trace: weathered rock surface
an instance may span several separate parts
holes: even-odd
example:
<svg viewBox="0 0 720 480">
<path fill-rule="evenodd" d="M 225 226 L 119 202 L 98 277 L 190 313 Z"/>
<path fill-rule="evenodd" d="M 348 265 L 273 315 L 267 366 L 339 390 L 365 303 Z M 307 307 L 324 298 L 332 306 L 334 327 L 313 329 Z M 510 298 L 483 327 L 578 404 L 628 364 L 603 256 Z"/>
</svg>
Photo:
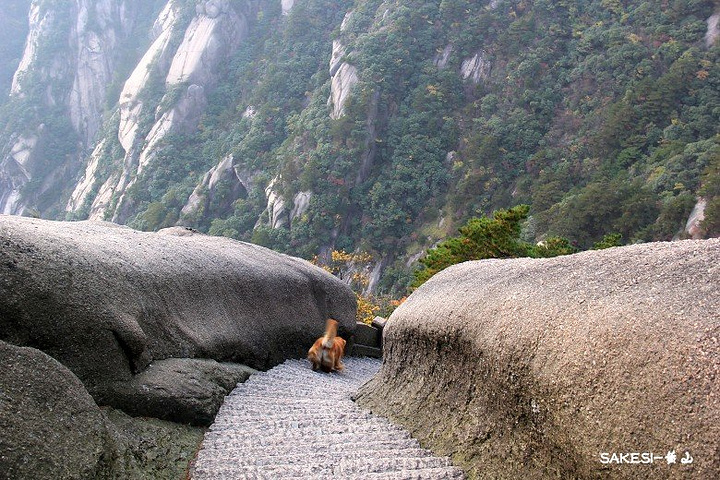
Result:
<svg viewBox="0 0 720 480">
<path fill-rule="evenodd" d="M 93 220 L 109 218 L 118 223 L 127 221 L 125 194 L 145 168 L 152 164 L 169 134 L 191 134 L 196 132 L 199 120 L 206 110 L 209 95 L 217 85 L 221 67 L 247 36 L 251 22 L 256 13 L 258 2 L 230 2 L 226 0 L 206 0 L 195 5 L 195 15 L 187 26 L 183 22 L 185 6 L 175 2 L 168 2 L 158 16 L 153 28 L 154 40 L 126 82 L 119 99 L 120 115 L 118 138 L 125 152 L 121 171 L 116 169 L 108 178 L 99 178 L 91 156 L 85 175 L 73 194 L 73 199 L 67 206 L 68 211 L 76 211 L 90 191 L 83 184 L 102 184 L 92 202 L 88 217 Z M 153 87 L 150 81 L 152 74 L 165 76 L 165 94 L 159 104 L 147 101 L 147 87 Z M 155 109 L 153 122 L 146 122 L 150 109 Z M 185 29 L 179 46 L 173 39 L 181 33 Z"/>
<path fill-rule="evenodd" d="M 707 199 L 700 197 L 702 198 L 698 198 L 697 202 L 691 212 L 685 226 L 683 233 L 693 239 L 700 239 L 706 233 L 702 227 L 702 223 L 705 218 L 705 211 L 707 204 Z"/>
<path fill-rule="evenodd" d="M 384 364 L 378 376 L 362 389 L 358 402 L 405 425 L 437 453 L 450 455 L 475 478 L 720 478 L 720 239 L 637 245 L 550 259 L 494 260 L 464 263 L 442 271 L 417 290 L 390 318 L 384 332 Z M 601 463 L 601 454 L 649 452 L 657 456 L 651 464 Z M 694 462 L 682 464 L 687 452 Z"/>
<path fill-rule="evenodd" d="M 707 48 L 711 48 L 714 44 L 720 35 L 720 12 L 717 12 L 708 18 L 706 22 L 707 24 L 707 29 L 705 37 L 705 44 Z"/>
<path fill-rule="evenodd" d="M 221 211 L 231 210 L 233 202 L 225 200 L 219 201 L 224 190 L 231 193 L 227 197 L 233 199 L 241 197 L 247 197 L 247 192 L 251 186 L 250 182 L 245 179 L 245 184 L 243 177 L 233 166 L 233 155 L 227 155 L 216 165 L 205 173 L 202 180 L 193 191 L 181 212 L 183 219 L 193 218 L 200 213 L 209 211 L 212 203 L 219 204 L 217 208 Z"/>
<path fill-rule="evenodd" d="M 331 118 L 336 119 L 342 117 L 345 113 L 345 106 L 352 90 L 359 80 L 357 67 L 349 62 L 345 61 L 346 53 L 346 47 L 342 41 L 334 39 L 332 47 L 332 54 L 329 67 L 329 72 L 332 79 L 331 84 L 331 94 L 328 101 L 332 106 Z M 340 29 L 341 32 L 345 31 L 347 25 L 354 12 L 350 11 L 346 14 Z"/>
<path fill-rule="evenodd" d="M 112 404 L 124 411 L 136 416 L 151 416 L 180 423 L 207 426 L 211 424 L 224 399 L 239 383 L 246 381 L 255 370 L 243 365 L 222 363 L 206 359 L 185 359 L 175 358 L 154 362 L 146 369 L 126 382 L 115 382 L 105 385 L 97 400 L 102 404 Z"/>
<path fill-rule="evenodd" d="M 124 453 L 124 448 L 113 426 L 92 399 L 76 376 L 54 359 L 33 348 L 17 347 L 0 341 L 0 360 L 3 366 L 0 370 L 0 461 L 0 478 L 11 479 L 50 479 L 111 478 L 125 471 L 121 458 Z"/>
<path fill-rule="evenodd" d="M 177 5 L 173 2 L 168 2 L 158 16 L 153 26 L 153 32 L 154 40 L 125 83 L 119 101 L 121 118 L 118 134 L 118 138 L 126 153 L 132 149 L 137 139 L 139 116 L 143 108 L 143 104 L 140 98 L 140 92 L 147 85 L 154 65 L 162 71 L 167 71 L 172 60 L 173 52 L 170 45 L 170 41 L 175 28 L 177 28 L 179 13 Z"/>
<path fill-rule="evenodd" d="M 331 95 L 329 102 L 333 107 L 331 114 L 332 119 L 337 119 L 343 116 L 345 112 L 345 106 L 350 95 L 352 88 L 357 84 L 359 80 L 357 68 L 353 65 L 347 62 L 343 62 L 342 59 L 346 54 L 345 47 L 340 41 L 334 40 L 333 47 L 332 57 L 330 65 L 330 73 L 332 78 L 331 85 Z"/>
<path fill-rule="evenodd" d="M 84 207 L 89 195 L 92 194 L 97 172 L 106 147 L 106 139 L 102 139 L 97 145 L 90 156 L 88 163 L 85 169 L 85 173 L 75 187 L 71 196 L 66 205 L 66 212 L 77 212 Z M 105 198 L 101 201 L 103 205 L 100 212 L 104 214 L 105 207 L 109 204 L 111 198 Z"/>
<path fill-rule="evenodd" d="M 142 372 L 153 362 L 173 358 L 204 358 L 243 364 L 265 369 L 290 357 L 304 357 L 308 346 L 322 333 L 326 317 L 337 318 L 346 337 L 354 330 L 356 301 L 350 289 L 334 277 L 307 262 L 254 245 L 194 233 L 179 227 L 156 233 L 145 233 L 102 222 L 55 222 L 0 215 L 0 339 L 18 345 L 32 345 L 57 359 L 77 375 L 96 399 L 122 408 L 127 395 L 116 395 L 118 382 L 128 382 L 128 389 L 143 385 Z M 161 412 L 144 413 L 162 418 Z M 151 369 L 144 376 L 153 376 Z"/>
<path fill-rule="evenodd" d="M 281 0 L 281 2 L 282 14 L 285 15 L 289 14 L 293 7 L 295 2 L 295 0 Z"/>
<path fill-rule="evenodd" d="M 463 79 L 471 79 L 472 82 L 477 84 L 482 80 L 488 80 L 491 69 L 491 63 L 486 59 L 487 55 L 483 51 L 479 51 L 474 56 L 463 61 L 461 67 L 461 75 Z"/>
<path fill-rule="evenodd" d="M 201 442 L 206 429 L 157 419 L 149 417 L 131 417 L 121 411 L 103 407 L 102 410 L 113 424 L 128 447 L 128 452 L 133 458 L 136 468 L 118 477 L 124 479 L 176 480 L 187 477 L 188 470 Z"/>
<path fill-rule="evenodd" d="M 92 148 L 93 142 L 103 120 L 103 109 L 118 61 L 118 48 L 131 33 L 138 3 L 118 0 L 80 0 L 56 5 L 33 1 L 29 11 L 29 31 L 22 58 L 13 78 L 11 97 L 22 98 L 34 89 L 44 88 L 42 103 L 34 108 L 61 111 L 68 117 L 81 149 Z M 49 163 L 42 146 L 49 130 L 43 121 L 27 125 L 15 135 L 9 136 L 7 144 L 3 146 L 4 156 L 0 158 L 0 213 L 20 214 L 29 206 L 33 205 L 43 210 L 41 198 L 44 193 L 72 181 L 77 168 L 75 155 L 70 155 L 62 161 L 55 160 Z M 40 193 L 29 193 L 25 187 L 31 181 L 42 185 Z"/>
<path fill-rule="evenodd" d="M 3 366 L 0 373 L 0 478 L 44 480 L 98 478 L 175 480 L 184 476 L 203 436 L 205 429 L 149 418 L 132 418 L 118 410 L 97 407 L 79 379 L 60 363 L 38 350 L 27 347 L 17 347 L 0 341 L 0 361 Z"/>
</svg>

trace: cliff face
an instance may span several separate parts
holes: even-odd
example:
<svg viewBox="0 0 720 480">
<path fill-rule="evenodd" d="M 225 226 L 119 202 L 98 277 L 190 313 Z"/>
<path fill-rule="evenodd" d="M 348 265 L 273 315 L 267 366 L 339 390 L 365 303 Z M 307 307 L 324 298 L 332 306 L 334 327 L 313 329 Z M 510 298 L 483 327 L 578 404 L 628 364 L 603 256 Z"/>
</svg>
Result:
<svg viewBox="0 0 720 480">
<path fill-rule="evenodd" d="M 92 219 L 110 218 L 114 221 L 123 222 L 127 220 L 129 207 L 125 202 L 132 204 L 132 199 L 125 196 L 126 190 L 132 186 L 136 177 L 153 161 L 165 138 L 173 134 L 191 134 L 195 132 L 199 121 L 207 106 L 207 94 L 218 84 L 218 66 L 224 63 L 247 35 L 249 19 L 253 17 L 256 8 L 249 1 L 239 8 L 226 0 L 211 0 L 196 4 L 195 13 L 188 26 L 183 20 L 188 14 L 178 2 L 169 2 L 160 13 L 153 27 L 154 40 L 125 84 L 119 100 L 119 124 L 116 134 L 124 152 L 122 170 L 115 168 L 106 179 L 97 173 L 100 155 L 93 156 L 83 178 L 73 194 L 67 209 L 76 213 L 86 202 L 91 202 L 88 217 Z M 147 93 L 152 87 L 165 92 L 161 97 L 147 100 Z M 93 200 L 88 196 L 93 192 L 87 186 L 103 183 Z M 184 30 L 179 46 L 173 40 Z M 163 78 L 164 82 L 158 82 L 157 77 Z"/>
<path fill-rule="evenodd" d="M 247 34 L 249 23 L 256 13 L 253 2 L 234 4 L 226 0 L 211 0 L 199 3 L 192 9 L 178 1 L 168 1 L 150 29 L 151 42 L 126 80 L 118 99 L 107 98 L 119 72 L 118 62 L 128 56 L 129 35 L 148 35 L 137 16 L 149 14 L 149 7 L 135 0 L 103 0 L 98 2 L 82 1 L 72 5 L 55 4 L 48 1 L 34 1 L 28 14 L 29 30 L 22 58 L 13 77 L 10 102 L 19 108 L 30 103 L 39 114 L 17 125 L 8 137 L 0 167 L 0 212 L 20 215 L 29 208 L 46 214 L 58 210 L 64 199 L 67 212 L 77 212 L 87 202 L 90 206 L 87 216 L 95 218 L 109 217 L 122 222 L 123 193 L 152 158 L 165 137 L 170 134 L 194 132 L 207 104 L 206 96 L 218 83 L 218 66 L 225 61 Z M 100 172 L 98 167 L 113 142 L 119 142 L 124 154 L 123 159 L 113 158 L 115 165 Z M 57 143 L 55 136 L 64 141 L 65 158 L 49 159 L 44 143 Z M 69 121 L 48 132 L 48 120 L 50 116 Z M 87 163 L 80 181 L 72 181 L 82 160 Z M 43 185 L 39 190 L 28 193 L 27 185 L 32 182 Z M 104 117 L 114 116 L 100 132 Z M 41 197 L 50 190 L 57 190 L 46 198 Z M 118 107 L 109 110 L 116 101 Z"/>
<path fill-rule="evenodd" d="M 28 33 L 28 16 L 31 0 L 9 0 L 3 3 L 0 19 L 0 106 L 9 93 L 13 76 L 20 62 L 26 37 Z"/>
<path fill-rule="evenodd" d="M 29 30 L 22 58 L 13 78 L 9 102 L 18 109 L 31 108 L 34 114 L 25 113 L 7 137 L 0 165 L 0 210 L 4 213 L 21 214 L 29 207 L 40 209 L 51 208 L 59 199 L 53 189 L 66 190 L 79 165 L 84 149 L 91 148 L 101 124 L 107 88 L 112 82 L 118 58 L 117 49 L 131 32 L 137 9 L 129 2 L 120 0 L 81 1 L 70 4 L 53 4 L 47 1 L 33 1 L 28 16 Z M 53 119 L 46 118 L 47 111 L 55 114 Z M 58 153 L 65 154 L 59 158 L 47 158 Z M 40 186 L 32 189 L 27 188 L 31 182 Z"/>
</svg>

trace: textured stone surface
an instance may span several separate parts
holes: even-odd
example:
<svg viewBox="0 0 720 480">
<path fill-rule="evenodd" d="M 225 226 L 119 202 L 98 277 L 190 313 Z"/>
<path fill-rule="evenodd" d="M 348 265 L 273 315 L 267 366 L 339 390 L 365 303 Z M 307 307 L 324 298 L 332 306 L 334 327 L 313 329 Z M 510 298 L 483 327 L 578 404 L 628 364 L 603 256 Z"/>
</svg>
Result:
<svg viewBox="0 0 720 480">
<path fill-rule="evenodd" d="M 351 401 L 351 395 L 379 369 L 380 361 L 348 357 L 345 361 L 346 369 L 341 373 L 326 374 L 312 371 L 307 361 L 291 360 L 267 372 L 256 374 L 235 389 L 227 398 L 205 438 L 194 467 L 193 480 L 292 478 L 299 479 L 335 478 L 342 479 L 412 479 L 425 480 L 462 479 L 464 475 L 445 458 L 436 457 L 423 448 L 402 429 L 382 418 L 360 409 Z"/>
<path fill-rule="evenodd" d="M 371 347 L 364 345 L 354 344 L 351 349 L 352 355 L 357 356 L 365 356 L 375 358 L 382 358 L 382 349 L 377 347 Z"/>
<path fill-rule="evenodd" d="M 57 116 L 67 117 L 77 138 L 80 150 L 93 148 L 93 143 L 102 123 L 108 88 L 111 84 L 118 59 L 117 52 L 132 30 L 132 18 L 137 14 L 136 3 L 119 0 L 79 0 L 65 4 L 67 14 L 55 6 L 33 2 L 28 11 L 28 32 L 23 54 L 13 78 L 12 97 L 21 98 L 40 88 L 44 91 L 40 103 L 34 103 L 36 109 L 55 109 Z M 77 159 L 71 154 L 66 160 L 44 158 L 49 155 L 43 152 L 48 141 L 46 121 L 38 119 L 35 124 L 29 123 L 19 131 L 4 137 L 0 157 L 0 213 L 21 214 L 28 206 L 43 209 L 44 195 L 51 187 L 59 191 L 65 189 L 74 179 Z M 31 182 L 43 185 L 42 189 L 25 187 Z"/>
<path fill-rule="evenodd" d="M 372 326 L 381 330 L 385 327 L 387 323 L 387 319 L 382 317 L 376 316 L 372 321 Z"/>
<path fill-rule="evenodd" d="M 244 382 L 255 370 L 243 365 L 222 363 L 206 359 L 181 359 L 175 358 L 154 362 L 146 369 L 133 377 L 130 381 L 105 384 L 98 390 L 97 401 L 102 404 L 111 404 L 135 416 L 151 416 L 180 423 L 206 426 L 211 424 L 226 395 L 232 391 L 238 383 Z"/>
<path fill-rule="evenodd" d="M 156 19 L 154 29 L 155 39 L 126 82 L 120 98 L 120 121 L 118 137 L 125 152 L 122 172 L 117 171 L 104 181 L 92 203 L 89 218 L 95 220 L 106 218 L 107 210 L 112 209 L 111 220 L 123 224 L 129 219 L 124 195 L 133 184 L 137 175 L 154 162 L 169 134 L 190 134 L 196 132 L 198 123 L 207 106 L 207 99 L 217 84 L 219 70 L 248 34 L 249 22 L 255 16 L 258 1 L 230 2 L 226 0 L 209 0 L 196 4 L 194 17 L 185 30 L 181 45 L 170 41 L 183 26 L 183 10 L 188 7 L 169 1 Z M 165 107 L 156 109 L 155 120 L 150 128 L 141 127 L 143 116 L 148 108 L 156 108 L 158 105 L 145 105 L 141 93 L 148 83 L 150 72 L 165 74 L 166 93 L 161 102 Z M 92 172 L 93 183 L 100 179 Z"/>
<path fill-rule="evenodd" d="M 51 479 L 110 478 L 124 471 L 122 464 L 118 460 L 125 450 L 113 427 L 77 378 L 70 371 L 55 360 L 34 348 L 18 347 L 0 341 L 0 449 L 0 479 Z"/>
<path fill-rule="evenodd" d="M 380 331 L 374 327 L 370 325 L 360 322 L 356 323 L 355 338 L 355 343 L 373 347 L 380 347 L 379 335 Z"/>
<path fill-rule="evenodd" d="M 125 474 L 117 476 L 118 480 L 133 479 L 171 480 L 186 479 L 190 462 L 197 452 L 206 429 L 157 419 L 149 417 L 131 417 L 118 410 L 103 407 L 104 412 L 115 427 L 128 447 L 128 451 L 132 456 L 137 465 L 136 469 Z"/>
<path fill-rule="evenodd" d="M 97 478 L 173 480 L 184 478 L 190 461 L 201 442 L 205 429 L 149 418 L 132 418 L 117 410 L 98 408 L 78 378 L 60 363 L 36 349 L 11 345 L 0 341 L 0 425 L 0 478 L 44 480 Z"/>
<path fill-rule="evenodd" d="M 347 52 L 344 43 L 340 40 L 333 40 L 331 59 L 329 65 L 329 71 L 331 78 L 331 94 L 328 101 L 332 108 L 331 117 L 336 120 L 345 114 L 345 106 L 352 90 L 359 80 L 357 67 L 345 61 Z M 353 14 L 350 10 L 346 15 L 342 23 L 340 30 L 342 32 L 346 29 L 347 23 Z"/>
<path fill-rule="evenodd" d="M 405 425 L 437 452 L 451 456 L 475 478 L 720 478 L 720 239 L 629 246 L 550 259 L 522 259 L 467 262 L 441 272 L 413 293 L 392 315 L 384 331 L 384 363 L 381 372 L 361 390 L 358 402 Z M 678 463 L 669 465 L 663 457 L 650 464 L 602 464 L 600 453 L 650 452 L 662 457 L 674 450 Z M 695 459 L 691 465 L 679 463 L 687 451 Z"/>
<path fill-rule="evenodd" d="M 139 97 L 140 92 L 146 85 L 154 65 L 164 70 L 168 70 L 173 54 L 170 44 L 170 40 L 177 23 L 179 16 L 178 7 L 172 2 L 168 2 L 158 16 L 153 27 L 154 40 L 125 83 L 119 99 L 120 111 L 120 124 L 118 134 L 118 138 L 125 152 L 131 150 L 137 139 L 139 117 L 142 110 L 143 104 Z"/>
<path fill-rule="evenodd" d="M 355 296 L 349 288 L 327 272 L 300 259 L 278 254 L 262 247 L 217 237 L 208 237 L 179 227 L 158 233 L 144 233 L 111 224 L 91 222 L 55 222 L 0 215 L 0 338 L 16 345 L 32 345 L 59 360 L 83 381 L 90 393 L 111 405 L 115 402 L 107 386 L 113 382 L 129 382 L 152 362 L 169 358 L 202 358 L 245 364 L 255 368 L 268 368 L 290 357 L 305 357 L 308 346 L 323 333 L 325 319 L 332 316 L 341 322 L 341 335 L 348 336 L 355 327 Z"/>
</svg>

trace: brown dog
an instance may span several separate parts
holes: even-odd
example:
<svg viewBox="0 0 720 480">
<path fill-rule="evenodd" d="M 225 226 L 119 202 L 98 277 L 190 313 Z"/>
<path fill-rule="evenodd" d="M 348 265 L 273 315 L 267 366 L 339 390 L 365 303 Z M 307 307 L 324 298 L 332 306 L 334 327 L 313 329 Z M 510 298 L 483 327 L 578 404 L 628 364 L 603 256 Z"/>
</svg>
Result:
<svg viewBox="0 0 720 480">
<path fill-rule="evenodd" d="M 326 323 L 326 328 L 325 335 L 316 340 L 308 353 L 308 358 L 312 363 L 312 369 L 316 371 L 319 367 L 323 372 L 329 373 L 335 370 L 339 371 L 344 368 L 341 359 L 344 353 L 346 342 L 343 338 L 337 336 L 337 331 L 338 321 L 330 318 Z"/>
</svg>

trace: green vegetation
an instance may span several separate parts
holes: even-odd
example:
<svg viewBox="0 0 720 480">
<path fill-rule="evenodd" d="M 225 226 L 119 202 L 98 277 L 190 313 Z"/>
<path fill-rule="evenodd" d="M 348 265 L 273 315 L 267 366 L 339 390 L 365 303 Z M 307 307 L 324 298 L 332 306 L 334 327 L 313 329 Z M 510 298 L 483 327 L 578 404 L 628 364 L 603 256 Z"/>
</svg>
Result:
<svg viewBox="0 0 720 480">
<path fill-rule="evenodd" d="M 521 239 L 522 224 L 527 220 L 529 209 L 528 205 L 520 205 L 507 210 L 501 209 L 493 213 L 492 217 L 473 217 L 459 229 L 460 236 L 450 238 L 442 242 L 436 248 L 431 248 L 420 262 L 421 268 L 415 271 L 413 287 L 417 287 L 442 270 L 452 265 L 472 260 L 526 257 L 545 258 L 574 253 L 578 250 L 565 239 L 558 237 L 552 237 L 536 244 L 529 243 Z"/>
</svg>

